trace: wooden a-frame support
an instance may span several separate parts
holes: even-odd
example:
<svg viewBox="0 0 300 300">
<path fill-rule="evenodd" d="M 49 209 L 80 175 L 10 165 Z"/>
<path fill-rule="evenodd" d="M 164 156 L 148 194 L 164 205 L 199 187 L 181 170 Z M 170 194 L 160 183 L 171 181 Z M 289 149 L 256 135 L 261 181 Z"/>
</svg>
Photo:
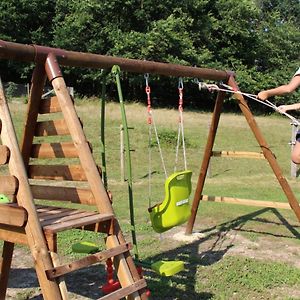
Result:
<svg viewBox="0 0 300 300">
<path fill-rule="evenodd" d="M 215 199 L 209 199 L 202 194 L 209 165 L 210 159 L 212 155 L 214 143 L 217 131 L 223 104 L 226 94 L 224 91 L 219 91 L 217 97 L 215 104 L 207 141 L 198 178 L 191 211 L 191 215 L 186 227 L 186 235 L 192 234 L 192 233 L 199 205 L 201 200 L 217 200 Z M 235 93 L 234 95 L 243 114 L 260 147 L 263 154 L 273 171 L 280 185 L 288 200 L 289 206 L 294 212 L 300 222 L 300 207 L 297 199 L 296 198 L 287 181 L 283 175 L 274 155 L 270 149 L 258 126 L 250 109 L 243 95 L 239 93 Z M 284 208 L 284 206 L 276 205 L 276 202 L 249 200 L 243 203 L 247 205 L 273 207 Z M 239 91 L 238 86 L 232 74 L 228 80 L 227 84 L 232 87 L 234 91 Z M 230 198 L 229 203 L 243 204 L 242 198 L 237 200 Z M 227 202 L 226 197 L 219 197 L 219 202 Z"/>
<path fill-rule="evenodd" d="M 146 282 L 137 271 L 129 251 L 131 247 L 125 240 L 113 212 L 112 205 L 101 179 L 100 174 L 92 155 L 90 146 L 85 137 L 81 123 L 76 113 L 73 102 L 67 88 L 55 55 L 42 53 L 42 57 L 37 57 L 35 69 L 33 73 L 31 89 L 22 143 L 20 151 L 9 110 L 2 85 L 0 87 L 0 118 L 2 123 L 1 134 L 2 145 L 0 149 L 1 155 L 7 153 L 11 182 L 16 182 L 16 192 L 12 198 L 14 203 L 0 205 L 2 215 L 0 215 L 0 239 L 4 241 L 0 271 L 0 300 L 4 300 L 6 293 L 13 252 L 15 243 L 21 243 L 29 246 L 34 261 L 34 265 L 44 299 L 49 300 L 69 299 L 66 286 L 61 276 L 83 267 L 102 261 L 108 258 L 112 258 L 121 288 L 101 298 L 107 300 L 115 300 L 124 298 L 132 300 L 147 299 Z M 106 250 L 80 260 L 63 265 L 58 261 L 56 236 L 59 231 L 83 227 L 94 231 L 106 233 Z M 28 178 L 36 178 L 33 176 L 56 179 L 56 176 L 85 181 L 89 184 L 89 190 L 71 189 L 67 187 L 62 188 L 42 186 L 37 186 L 29 182 Z M 75 152 L 80 162 L 73 173 L 73 166 L 30 166 L 30 158 L 45 155 L 50 158 L 63 154 L 59 157 L 74 157 Z M 34 199 L 64 200 L 72 196 L 75 202 L 90 203 L 96 206 L 95 212 L 40 205 L 35 204 Z M 56 144 L 54 143 L 38 145 L 34 144 L 34 137 L 40 134 L 50 135 L 61 131 L 70 135 L 72 143 L 67 143 L 69 148 L 65 150 L 65 143 Z M 45 110 L 47 114 L 58 109 L 63 117 L 64 127 L 54 121 L 42 123 L 38 121 L 38 115 Z M 47 78 L 52 85 L 56 94 L 56 98 L 42 104 L 41 99 L 45 83 Z M 17 217 L 13 220 L 4 216 L 12 213 Z M 76 172 L 79 167 L 80 173 Z"/>
</svg>

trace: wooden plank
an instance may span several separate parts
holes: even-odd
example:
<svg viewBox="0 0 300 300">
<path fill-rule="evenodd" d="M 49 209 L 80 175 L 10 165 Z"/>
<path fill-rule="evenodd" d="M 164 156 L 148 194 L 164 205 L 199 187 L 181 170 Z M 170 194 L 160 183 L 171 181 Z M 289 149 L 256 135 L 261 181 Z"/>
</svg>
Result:
<svg viewBox="0 0 300 300">
<path fill-rule="evenodd" d="M 212 151 L 212 152 L 211 156 L 216 157 L 223 157 L 242 158 L 246 158 L 261 159 L 265 159 L 263 153 L 256 152 L 238 151 Z"/>
<path fill-rule="evenodd" d="M 43 214 L 43 216 L 39 216 L 41 223 L 42 226 L 44 226 L 57 223 L 60 222 L 62 222 L 67 219 L 71 219 L 71 216 L 73 216 L 73 218 L 78 218 L 81 216 L 92 215 L 92 213 L 89 213 L 78 210 L 72 209 L 68 209 L 70 210 L 61 210 L 49 211 L 52 213 L 47 214 Z"/>
<path fill-rule="evenodd" d="M 49 186 L 43 185 L 31 185 L 32 194 L 35 199 L 39 199 L 59 201 L 69 201 L 75 203 L 79 203 L 91 205 L 95 205 L 95 199 L 90 189 L 71 187 Z"/>
<path fill-rule="evenodd" d="M 8 225 L 0 224 L 0 240 L 12 242 L 13 243 L 27 245 L 28 243 L 28 241 L 25 232 L 24 227 L 17 227 Z"/>
<path fill-rule="evenodd" d="M 28 169 L 29 178 L 36 179 L 58 180 L 81 181 L 86 181 L 87 179 L 85 175 L 85 173 L 81 165 L 30 165 Z"/>
<path fill-rule="evenodd" d="M 28 217 L 26 210 L 24 208 L 15 206 L 11 206 L 10 204 L 0 204 L 0 223 L 3 224 L 14 226 L 21 227 L 25 225 Z"/>
<path fill-rule="evenodd" d="M 59 277 L 69 273 L 83 268 L 91 265 L 108 259 L 130 250 L 132 249 L 132 247 L 130 243 L 126 243 L 126 244 L 121 245 L 114 248 L 105 250 L 100 252 L 89 255 L 83 258 L 73 262 L 63 265 L 56 267 L 46 271 L 47 277 L 52 280 Z"/>
<path fill-rule="evenodd" d="M 45 232 L 58 232 L 74 228 L 76 228 L 87 225 L 95 223 L 103 222 L 114 218 L 115 217 L 111 214 L 107 213 L 108 214 L 97 214 L 90 216 L 88 216 L 73 220 L 62 222 L 64 223 L 59 223 L 52 225 L 48 225 L 44 227 L 43 228 Z"/>
<path fill-rule="evenodd" d="M 9 159 L 10 153 L 9 148 L 5 145 L 0 145 L 0 165 L 3 165 L 7 163 Z"/>
<path fill-rule="evenodd" d="M 291 209 L 289 203 L 276 202 L 261 200 L 243 199 L 230 197 L 214 196 L 202 195 L 201 198 L 202 202 L 203 201 L 222 202 L 227 203 L 245 205 L 251 206 L 266 207 L 281 209 Z"/>
<path fill-rule="evenodd" d="M 18 188 L 18 179 L 14 176 L 7 175 L 3 175 L 1 176 L 0 177 L 0 194 L 11 195 L 15 195 Z"/>
<path fill-rule="evenodd" d="M 118 290 L 103 297 L 99 298 L 99 300 L 116 300 L 121 299 L 138 291 L 146 287 L 146 283 L 145 279 L 141 279 L 128 286 L 127 286 Z"/>
<path fill-rule="evenodd" d="M 46 136 L 65 135 L 69 135 L 69 131 L 66 124 L 64 119 L 58 119 L 60 120 L 55 120 L 41 121 L 37 122 L 34 134 L 36 136 Z"/>
<path fill-rule="evenodd" d="M 55 215 L 58 213 L 69 213 L 75 210 L 71 208 L 64 208 L 58 207 L 46 206 L 42 208 L 41 209 L 41 205 L 37 210 L 40 221 L 51 218 L 51 216 Z"/>
<path fill-rule="evenodd" d="M 77 150 L 72 142 L 64 142 L 62 143 L 49 143 L 37 144 L 33 144 L 31 150 L 31 157 L 34 158 L 77 158 L 78 156 Z"/>
<path fill-rule="evenodd" d="M 42 99 L 41 103 L 40 101 L 39 112 L 41 114 L 53 113 L 60 112 L 61 112 L 61 108 L 59 104 L 58 100 L 56 96 L 53 97 L 45 99 Z"/>
<path fill-rule="evenodd" d="M 41 219 L 41 224 L 43 227 L 50 226 L 57 224 L 61 224 L 67 222 L 78 222 L 76 221 L 83 218 L 92 217 L 98 215 L 97 213 L 93 212 L 84 211 L 76 210 L 72 210 L 74 211 L 57 213 L 57 215 L 53 215 L 48 218 L 47 217 L 42 220 Z"/>
</svg>

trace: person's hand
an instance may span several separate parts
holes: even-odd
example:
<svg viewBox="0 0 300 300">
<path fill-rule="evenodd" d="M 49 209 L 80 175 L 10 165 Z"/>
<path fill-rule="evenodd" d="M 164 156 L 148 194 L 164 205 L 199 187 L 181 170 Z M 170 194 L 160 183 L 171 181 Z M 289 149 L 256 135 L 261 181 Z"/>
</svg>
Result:
<svg viewBox="0 0 300 300">
<path fill-rule="evenodd" d="M 257 96 L 259 100 L 260 100 L 264 101 L 268 99 L 269 96 L 268 95 L 267 91 L 263 91 L 259 92 Z"/>
<path fill-rule="evenodd" d="M 280 113 L 285 113 L 288 109 L 288 105 L 282 105 L 277 108 Z"/>
</svg>

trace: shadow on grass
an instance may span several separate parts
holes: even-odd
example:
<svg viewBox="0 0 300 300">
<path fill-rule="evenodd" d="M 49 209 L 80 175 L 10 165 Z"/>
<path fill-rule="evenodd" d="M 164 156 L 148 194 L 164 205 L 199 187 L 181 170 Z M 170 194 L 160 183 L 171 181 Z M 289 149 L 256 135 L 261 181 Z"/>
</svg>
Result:
<svg viewBox="0 0 300 300">
<path fill-rule="evenodd" d="M 152 274 L 147 280 L 149 288 L 153 291 L 154 299 L 211 299 L 215 296 L 209 291 L 203 291 L 199 293 L 198 291 L 201 286 L 197 286 L 197 276 L 200 283 L 201 281 L 201 270 L 198 269 L 199 266 L 208 266 L 214 264 L 222 259 L 229 249 L 234 246 L 232 242 L 228 245 L 221 247 L 217 246 L 221 244 L 227 239 L 227 234 L 232 231 L 247 231 L 242 228 L 248 221 L 252 221 L 275 224 L 276 226 L 281 225 L 290 231 L 293 237 L 285 235 L 279 235 L 267 232 L 258 231 L 251 231 L 263 235 L 271 235 L 275 237 L 282 237 L 300 239 L 300 234 L 296 228 L 300 228 L 300 226 L 293 227 L 284 217 L 279 211 L 273 208 L 264 208 L 242 216 L 224 223 L 200 231 L 205 237 L 191 243 L 149 258 L 151 261 L 166 260 L 181 260 L 185 261 L 186 271 L 167 279 L 165 276 L 158 279 L 158 275 Z M 271 212 L 275 214 L 280 222 L 273 222 L 263 218 L 258 218 L 262 213 Z M 199 246 L 204 243 L 211 240 L 207 251 L 199 253 Z M 185 284 L 186 297 L 182 296 L 182 284 Z M 171 294 L 173 297 L 169 298 Z M 181 288 L 176 288 L 177 286 Z"/>
<path fill-rule="evenodd" d="M 160 276 L 150 269 L 143 270 L 152 296 L 151 299 L 163 300 L 186 299 L 191 300 L 195 299 L 204 300 L 214 299 L 214 294 L 210 291 L 204 289 L 200 282 L 206 278 L 201 278 L 201 270 L 199 267 L 212 265 L 221 260 L 228 251 L 233 245 L 232 237 L 226 235 L 232 231 L 248 231 L 242 228 L 249 221 L 254 221 L 268 224 L 281 225 L 288 229 L 295 239 L 300 239 L 299 226 L 294 227 L 286 220 L 282 214 L 275 209 L 271 208 L 264 208 L 254 212 L 244 215 L 232 220 L 211 227 L 201 231 L 206 236 L 193 242 L 148 258 L 152 262 L 160 260 L 181 260 L 185 262 L 185 270 L 171 277 L 164 277 Z M 85 299 L 99 299 L 102 295 L 99 287 L 104 284 L 106 279 L 105 271 L 103 265 L 95 265 L 85 269 L 79 270 L 66 276 L 66 280 L 69 292 L 76 295 L 74 299 L 81 299 L 77 296 L 85 297 Z M 10 273 L 9 288 L 15 288 L 19 289 L 34 288 L 38 291 L 38 282 L 33 268 L 24 268 L 20 269 L 12 269 Z M 275 214 L 279 222 L 272 221 L 259 217 L 262 214 L 270 211 Z M 292 237 L 265 232 L 250 230 L 253 232 L 265 235 L 271 235 L 275 237 Z M 209 242 L 209 247 L 204 251 L 199 253 L 199 246 L 205 242 Z M 27 299 L 38 300 L 43 298 L 35 293 L 32 297 Z M 230 241 L 228 245 L 222 244 L 226 239 Z"/>
<path fill-rule="evenodd" d="M 86 298 L 87 299 L 98 299 L 103 295 L 100 288 L 105 283 L 106 277 L 105 271 L 103 265 L 94 265 L 86 269 L 82 269 L 69 274 L 65 278 L 67 286 L 69 292 Z M 21 289 L 36 289 L 36 291 L 31 298 L 26 297 L 26 299 L 32 299 L 36 300 L 43 299 L 42 295 L 35 295 L 40 293 L 38 289 L 39 288 L 39 284 L 37 279 L 35 270 L 32 268 L 22 268 L 14 269 L 16 268 L 10 270 L 10 277 L 8 285 L 8 288 L 20 289 L 19 294 L 21 293 Z M 70 299 L 74 299 L 71 296 Z"/>
</svg>

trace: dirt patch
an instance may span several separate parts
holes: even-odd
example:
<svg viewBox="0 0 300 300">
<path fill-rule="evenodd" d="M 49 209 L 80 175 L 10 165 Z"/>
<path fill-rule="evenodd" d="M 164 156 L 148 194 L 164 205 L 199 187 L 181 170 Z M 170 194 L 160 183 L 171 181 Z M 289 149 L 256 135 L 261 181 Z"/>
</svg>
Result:
<svg viewBox="0 0 300 300">
<path fill-rule="evenodd" d="M 25 248 L 15 248 L 14 254 L 6 298 L 12 300 L 24 300 L 26 299 L 39 300 L 43 299 L 41 293 L 30 253 Z M 104 274 L 104 266 L 99 264 L 91 267 L 87 270 L 85 269 L 77 271 L 66 277 L 66 281 L 69 291 L 69 298 L 72 299 L 84 300 L 91 299 L 98 299 L 101 294 L 100 287 L 105 281 Z"/>
<path fill-rule="evenodd" d="M 198 235 L 197 247 L 197 251 L 201 261 L 208 265 L 212 264 L 226 256 L 243 256 L 258 259 L 284 263 L 300 268 L 300 248 L 294 239 L 279 239 L 262 236 L 263 237 L 257 237 L 253 240 L 246 237 L 238 231 L 233 229 L 223 232 L 216 231 L 205 234 Z M 14 254 L 12 267 L 6 299 L 15 299 L 13 300 L 30 299 L 38 300 L 42 299 L 38 283 L 30 254 L 25 248 L 16 248 Z M 89 268 L 89 270 L 81 270 L 71 274 L 66 279 L 70 295 L 70 299 L 86 300 L 87 299 L 98 299 L 101 295 L 98 287 L 105 282 L 104 265 L 97 265 Z M 287 287 L 281 287 L 277 289 L 270 291 L 270 294 L 275 296 L 271 299 L 282 299 L 278 295 L 294 297 L 295 298 L 300 297 L 300 291 Z M 163 237 L 168 240 L 168 244 L 176 244 L 172 238 L 177 231 L 172 231 Z M 185 239 L 182 243 L 184 247 L 189 247 L 189 241 Z M 193 242 L 195 246 L 195 240 Z"/>
</svg>

